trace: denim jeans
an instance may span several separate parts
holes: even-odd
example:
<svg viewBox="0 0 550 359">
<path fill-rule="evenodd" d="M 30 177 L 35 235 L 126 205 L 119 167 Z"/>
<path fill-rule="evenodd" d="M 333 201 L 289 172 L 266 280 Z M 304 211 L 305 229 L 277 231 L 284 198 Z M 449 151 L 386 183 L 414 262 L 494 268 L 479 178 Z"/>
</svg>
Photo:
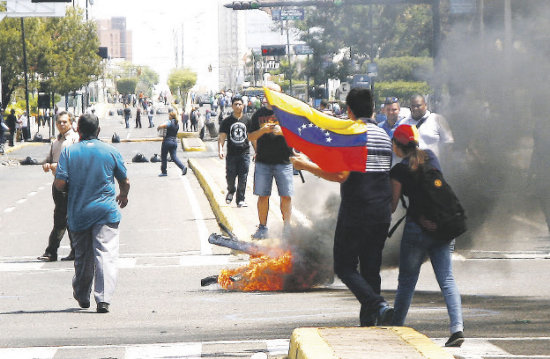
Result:
<svg viewBox="0 0 550 359">
<path fill-rule="evenodd" d="M 166 175 L 167 171 L 167 156 L 169 152 L 170 155 L 175 164 L 182 170 L 186 167 L 177 156 L 177 139 L 174 137 L 166 137 L 162 143 L 161 148 L 161 172 Z"/>
<path fill-rule="evenodd" d="M 389 223 L 376 224 L 350 227 L 352 226 L 343 226 L 340 219 L 337 224 L 334 241 L 334 267 L 335 273 L 356 297 L 361 304 L 360 319 L 360 326 L 367 326 L 374 325 L 377 309 L 386 302 L 380 294 L 381 279 L 380 274 L 380 268 L 382 260 L 382 253 L 387 235 Z M 360 272 L 357 271 L 358 263 Z"/>
<path fill-rule="evenodd" d="M 245 200 L 245 193 L 248 173 L 249 169 L 250 161 L 250 155 L 247 153 L 242 155 L 230 156 L 226 156 L 226 173 L 227 187 L 228 193 L 237 193 L 236 198 L 236 204 Z M 235 182 L 238 177 L 238 183 L 236 188 Z"/>
<path fill-rule="evenodd" d="M 401 242 L 398 287 L 394 304 L 395 310 L 392 325 L 403 326 L 411 303 L 422 263 L 427 256 L 429 256 L 436 278 L 443 294 L 450 320 L 450 332 L 463 331 L 463 321 L 460 294 L 453 275 L 451 255 L 454 248 L 454 241 L 446 243 L 435 240 L 417 224 L 407 218 Z"/>
</svg>

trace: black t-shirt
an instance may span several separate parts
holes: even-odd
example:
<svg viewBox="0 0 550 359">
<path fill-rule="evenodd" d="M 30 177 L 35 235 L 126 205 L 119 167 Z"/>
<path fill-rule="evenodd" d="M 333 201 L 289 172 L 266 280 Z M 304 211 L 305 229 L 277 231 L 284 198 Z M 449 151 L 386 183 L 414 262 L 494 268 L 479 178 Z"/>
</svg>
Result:
<svg viewBox="0 0 550 359">
<path fill-rule="evenodd" d="M 392 194 L 390 181 L 388 172 L 350 172 L 348 179 L 340 185 L 341 200 L 340 209 L 338 215 L 338 222 L 347 227 L 353 226 L 353 227 L 391 222 L 391 202 Z"/>
<path fill-rule="evenodd" d="M 409 200 L 407 211 L 407 215 L 411 217 L 416 221 L 418 218 L 419 214 L 417 209 L 422 199 L 419 192 L 420 180 L 418 173 L 423 169 L 417 169 L 416 171 L 412 171 L 409 166 L 408 161 L 404 160 L 396 165 L 390 170 L 390 178 L 401 183 L 403 195 L 407 196 Z M 435 168 L 441 171 L 441 168 L 436 156 L 431 150 L 426 149 L 425 151 L 428 155 L 427 165 Z"/>
<path fill-rule="evenodd" d="M 272 133 L 267 133 L 258 138 L 256 149 L 256 161 L 259 162 L 269 164 L 290 164 L 291 149 L 288 146 L 284 137 L 280 135 L 276 135 Z M 251 133 L 257 131 L 266 123 L 272 121 L 276 121 L 276 119 L 273 111 L 263 107 L 254 113 L 248 127 L 248 132 Z"/>
<path fill-rule="evenodd" d="M 239 119 L 235 118 L 233 114 L 223 120 L 220 126 L 219 132 L 227 134 L 227 144 L 228 148 L 227 153 L 228 156 L 235 156 L 250 153 L 250 144 L 248 138 L 247 132 L 248 118 L 244 115 Z"/>
<path fill-rule="evenodd" d="M 16 123 L 17 121 L 16 116 L 10 113 L 7 117 L 6 121 L 7 125 L 10 129 L 10 130 L 14 130 L 16 127 Z"/>
<path fill-rule="evenodd" d="M 129 119 L 131 115 L 131 111 L 130 108 L 124 108 L 123 112 L 124 114 L 125 119 Z"/>
</svg>

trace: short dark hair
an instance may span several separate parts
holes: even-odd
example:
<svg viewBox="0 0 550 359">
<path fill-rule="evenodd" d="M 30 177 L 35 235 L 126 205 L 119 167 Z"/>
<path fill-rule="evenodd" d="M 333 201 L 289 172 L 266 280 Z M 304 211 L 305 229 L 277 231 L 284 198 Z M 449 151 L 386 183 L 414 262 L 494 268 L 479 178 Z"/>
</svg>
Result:
<svg viewBox="0 0 550 359">
<path fill-rule="evenodd" d="M 82 114 L 78 120 L 78 130 L 81 135 L 81 139 L 85 140 L 97 138 L 97 133 L 99 126 L 99 121 L 98 117 L 92 114 Z"/>
<path fill-rule="evenodd" d="M 71 120 L 71 115 L 70 117 L 69 112 L 65 111 L 61 111 L 56 114 L 56 120 L 65 115 L 67 115 L 69 118 L 69 122 L 73 122 Z"/>
<path fill-rule="evenodd" d="M 242 97 L 238 95 L 237 95 L 233 97 L 232 100 L 232 104 L 233 104 L 237 101 L 239 101 L 243 103 L 244 103 Z"/>
<path fill-rule="evenodd" d="M 413 94 L 410 98 L 410 102 L 412 103 L 414 101 L 418 99 L 421 99 L 425 104 L 426 102 L 425 97 L 423 95 L 419 94 Z"/>
<path fill-rule="evenodd" d="M 370 90 L 365 88 L 352 88 L 346 97 L 346 103 L 349 108 L 356 118 L 371 118 L 373 113 L 373 99 L 372 94 Z"/>
</svg>

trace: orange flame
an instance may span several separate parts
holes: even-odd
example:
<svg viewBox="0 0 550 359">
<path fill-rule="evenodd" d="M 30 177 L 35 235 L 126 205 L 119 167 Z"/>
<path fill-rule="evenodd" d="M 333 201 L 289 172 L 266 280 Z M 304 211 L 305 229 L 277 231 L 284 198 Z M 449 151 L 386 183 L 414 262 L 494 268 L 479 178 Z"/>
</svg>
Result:
<svg viewBox="0 0 550 359">
<path fill-rule="evenodd" d="M 263 255 L 259 256 L 251 256 L 249 264 L 245 266 L 233 269 L 225 269 L 221 271 L 218 277 L 218 282 L 224 289 L 246 291 L 277 291 L 283 289 L 285 275 L 291 273 L 292 269 L 292 255 L 290 251 L 286 251 L 281 255 L 277 257 L 271 257 Z"/>
</svg>

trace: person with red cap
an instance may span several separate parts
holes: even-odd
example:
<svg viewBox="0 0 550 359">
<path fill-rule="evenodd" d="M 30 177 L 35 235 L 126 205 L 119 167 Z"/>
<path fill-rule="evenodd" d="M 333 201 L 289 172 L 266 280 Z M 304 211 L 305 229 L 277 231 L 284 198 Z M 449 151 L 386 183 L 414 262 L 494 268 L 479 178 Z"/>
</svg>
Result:
<svg viewBox="0 0 550 359">
<path fill-rule="evenodd" d="M 445 300 L 450 320 L 450 328 L 451 336 L 444 346 L 453 347 L 460 347 L 464 340 L 462 311 L 460 294 L 453 275 L 451 255 L 454 248 L 454 240 L 450 242 L 437 241 L 431 234 L 437 227 L 435 223 L 423 217 L 419 211 L 419 207 L 422 200 L 419 175 L 425 166 L 434 168 L 441 172 L 440 164 L 435 154 L 430 149 L 420 150 L 419 145 L 419 134 L 416 126 L 403 124 L 397 127 L 393 135 L 393 152 L 403 160 L 391 169 L 390 174 L 392 189 L 392 211 L 395 211 L 402 195 L 408 196 L 409 204 L 400 249 L 398 287 L 394 304 L 395 310 L 392 325 L 403 326 L 411 303 L 421 267 L 425 257 L 429 256 L 434 271 Z"/>
</svg>

